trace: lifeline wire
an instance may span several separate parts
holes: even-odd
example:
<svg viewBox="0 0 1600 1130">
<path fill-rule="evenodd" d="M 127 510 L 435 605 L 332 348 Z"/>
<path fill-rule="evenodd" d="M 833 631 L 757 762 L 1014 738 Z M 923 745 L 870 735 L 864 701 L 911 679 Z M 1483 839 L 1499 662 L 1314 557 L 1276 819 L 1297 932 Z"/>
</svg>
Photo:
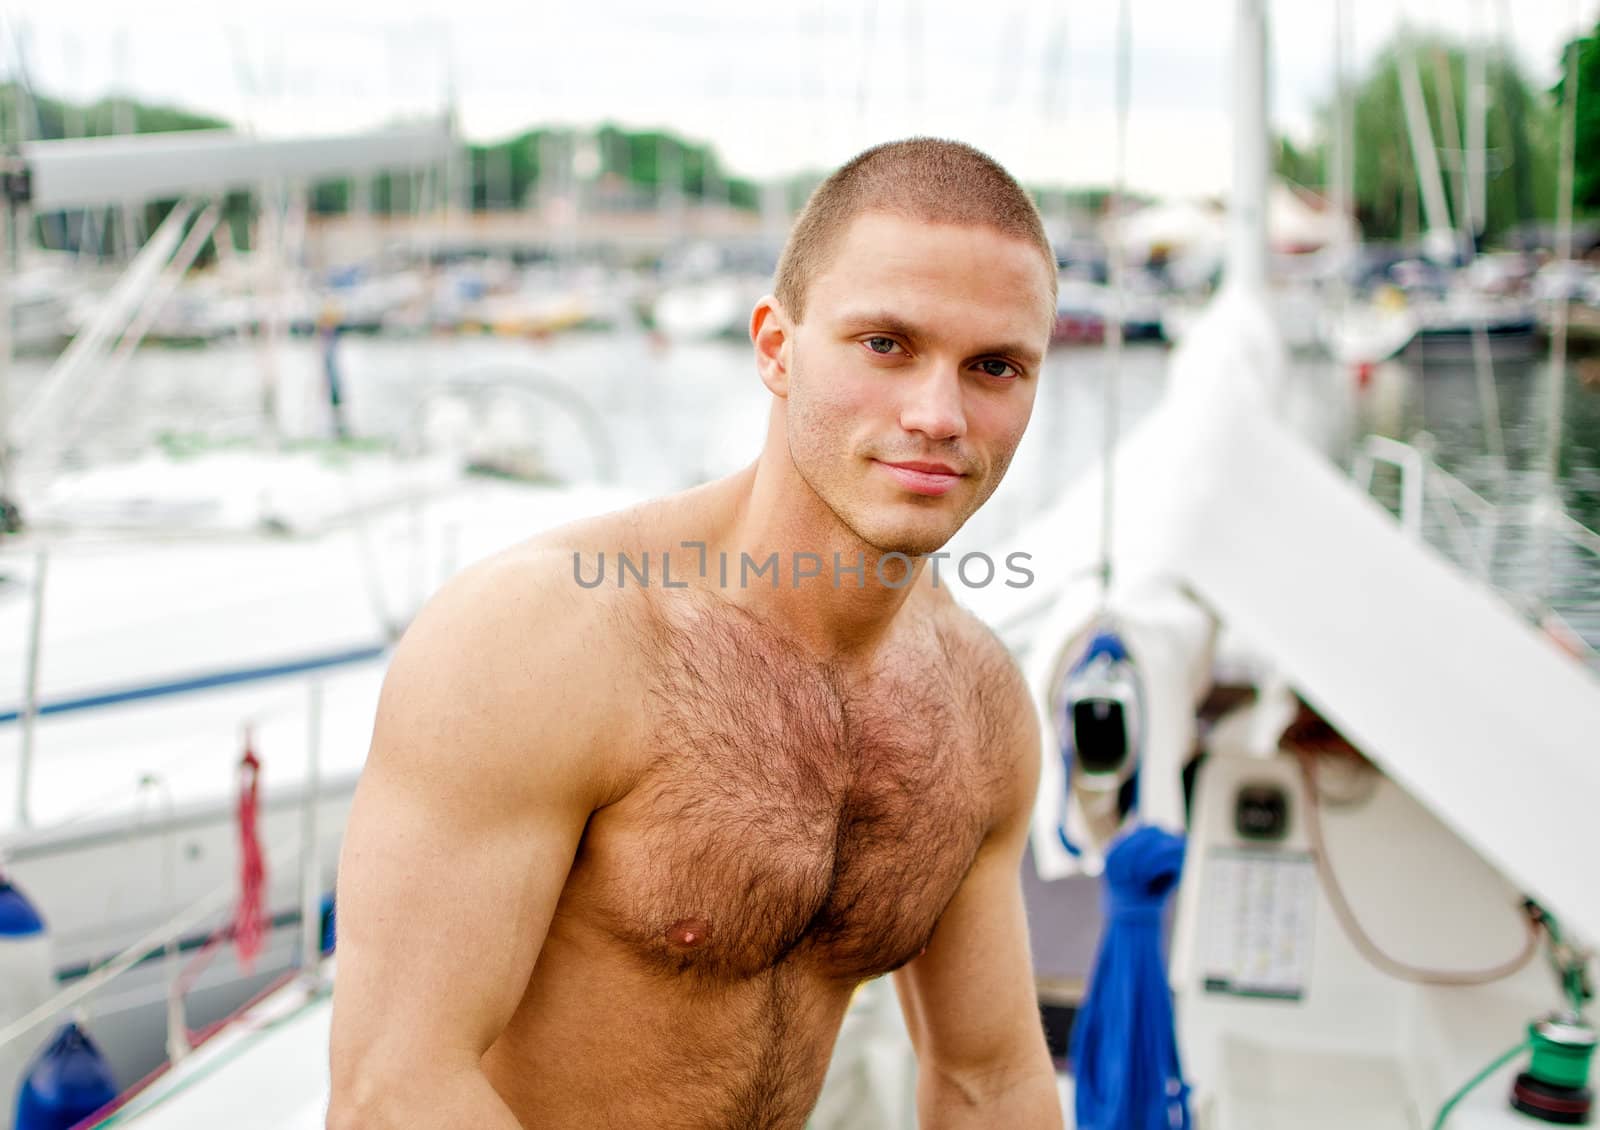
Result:
<svg viewBox="0 0 1600 1130">
<path fill-rule="evenodd" d="M 1568 328 L 1568 301 L 1558 297 L 1553 304 L 1546 421 L 1547 442 L 1545 476 L 1546 506 L 1559 513 L 1561 506 L 1558 482 L 1563 424 Z M 1576 104 L 1579 91 L 1579 47 L 1582 40 L 1575 36 L 1568 48 L 1563 88 L 1564 99 L 1557 201 L 1556 236 L 1558 261 L 1570 261 L 1572 257 L 1573 200 L 1575 167 Z M 1552 559 L 1552 528 L 1555 522 L 1553 514 L 1545 513 L 1541 520 L 1538 603 L 1546 610 L 1553 594 Z M 1577 26 L 1577 2 L 1571 0 L 1569 26 Z"/>
</svg>

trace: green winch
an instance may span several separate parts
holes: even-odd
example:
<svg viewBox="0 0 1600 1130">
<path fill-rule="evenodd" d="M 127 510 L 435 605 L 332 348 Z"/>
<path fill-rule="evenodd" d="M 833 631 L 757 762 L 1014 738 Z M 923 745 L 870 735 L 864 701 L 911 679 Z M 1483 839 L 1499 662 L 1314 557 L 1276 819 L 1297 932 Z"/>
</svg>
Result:
<svg viewBox="0 0 1600 1130">
<path fill-rule="evenodd" d="M 1592 1095 L 1588 1083 L 1597 1042 L 1596 1030 L 1574 1012 L 1559 1012 L 1529 1025 L 1531 1059 L 1528 1069 L 1517 1076 L 1512 1088 L 1511 1103 L 1515 1109 L 1546 1122 L 1574 1125 L 1587 1125 L 1592 1108 Z"/>
<path fill-rule="evenodd" d="M 1527 1070 L 1518 1075 L 1512 1087 L 1511 1104 L 1517 1110 L 1547 1122 L 1571 1125 L 1587 1125 L 1592 1111 L 1593 1095 L 1588 1085 L 1597 1043 L 1596 1029 L 1583 1017 L 1582 1009 L 1594 996 L 1588 973 L 1591 953 L 1573 945 L 1564 937 L 1558 920 L 1546 910 L 1531 901 L 1528 907 L 1548 937 L 1550 962 L 1567 1002 L 1565 1008 L 1529 1025 L 1528 1046 L 1532 1056 Z"/>
<path fill-rule="evenodd" d="M 1534 926 L 1542 929 L 1549 943 L 1549 959 L 1566 1001 L 1563 1008 L 1529 1024 L 1526 1037 L 1492 1061 L 1446 1100 L 1433 1123 L 1434 1130 L 1443 1130 L 1453 1109 L 1475 1088 L 1522 1053 L 1530 1053 L 1528 1068 L 1516 1076 L 1510 1096 L 1510 1106 L 1524 1114 L 1551 1124 L 1588 1125 L 1594 1101 L 1589 1081 L 1598 1041 L 1596 1030 L 1583 1015 L 1584 1006 L 1595 996 L 1588 972 L 1593 953 L 1567 942 L 1555 917 L 1530 899 L 1524 905 Z"/>
</svg>

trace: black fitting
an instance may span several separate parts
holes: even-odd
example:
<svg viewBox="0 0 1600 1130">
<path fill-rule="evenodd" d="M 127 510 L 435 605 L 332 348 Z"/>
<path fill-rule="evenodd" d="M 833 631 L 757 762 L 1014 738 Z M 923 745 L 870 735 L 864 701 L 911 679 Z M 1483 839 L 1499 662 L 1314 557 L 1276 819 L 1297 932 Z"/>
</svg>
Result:
<svg viewBox="0 0 1600 1130">
<path fill-rule="evenodd" d="M 0 193 L 11 207 L 15 208 L 29 204 L 33 197 L 31 168 L 20 154 L 14 152 L 6 155 L 3 169 L 0 169 Z"/>
</svg>

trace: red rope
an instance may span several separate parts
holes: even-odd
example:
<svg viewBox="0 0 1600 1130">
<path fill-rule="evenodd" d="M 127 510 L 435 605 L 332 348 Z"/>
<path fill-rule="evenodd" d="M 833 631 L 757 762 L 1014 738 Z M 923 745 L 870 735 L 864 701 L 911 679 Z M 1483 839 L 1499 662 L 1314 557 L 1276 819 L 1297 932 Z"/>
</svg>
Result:
<svg viewBox="0 0 1600 1130">
<path fill-rule="evenodd" d="M 176 993 L 185 997 L 220 945 L 229 936 L 233 939 L 239 962 L 245 973 L 249 974 L 262 948 L 265 929 L 264 898 L 266 879 L 265 861 L 258 830 L 260 760 L 253 751 L 251 735 L 247 729 L 244 752 L 239 764 L 240 786 L 236 815 L 240 838 L 239 898 L 231 920 L 216 930 L 183 971 L 176 984 Z"/>
<path fill-rule="evenodd" d="M 258 830 L 260 761 L 251 748 L 247 733 L 245 753 L 241 761 L 241 784 L 237 815 L 240 838 L 240 896 L 233 923 L 233 936 L 238 960 L 246 973 L 250 973 L 262 947 L 265 925 L 264 905 L 265 863 Z"/>
</svg>

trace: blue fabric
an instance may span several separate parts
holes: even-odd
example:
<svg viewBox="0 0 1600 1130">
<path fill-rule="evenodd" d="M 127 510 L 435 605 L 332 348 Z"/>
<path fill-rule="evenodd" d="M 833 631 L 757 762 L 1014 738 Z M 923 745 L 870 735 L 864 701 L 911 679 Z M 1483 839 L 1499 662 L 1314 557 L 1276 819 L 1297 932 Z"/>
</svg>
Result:
<svg viewBox="0 0 1600 1130">
<path fill-rule="evenodd" d="M 44 924 L 37 910 L 28 898 L 9 881 L 0 878 L 0 936 L 11 937 L 27 937 L 36 936 L 44 932 Z"/>
<path fill-rule="evenodd" d="M 118 1092 L 110 1069 L 97 1047 L 75 1023 L 67 1023 L 29 1065 L 17 1102 L 14 1130 L 68 1130 L 116 1099 Z"/>
<path fill-rule="evenodd" d="M 1097 632 L 1092 639 L 1083 657 L 1073 667 L 1074 671 L 1082 669 L 1103 653 L 1118 662 L 1126 661 L 1128 657 L 1127 649 L 1120 637 L 1112 630 L 1104 629 Z"/>
<path fill-rule="evenodd" d="M 321 920 L 320 945 L 322 954 L 327 955 L 335 949 L 336 941 L 336 903 L 335 894 L 327 893 L 321 901 Z"/>
<path fill-rule="evenodd" d="M 1075 1113 L 1079 1130 L 1188 1130 L 1191 1124 L 1176 1042 L 1172 1004 L 1161 948 L 1162 910 L 1182 872 L 1185 839 L 1149 826 L 1134 829 L 1114 844 L 1107 858 L 1103 882 L 1106 922 L 1086 998 L 1076 1020 L 1071 1047 L 1075 1079 Z"/>
</svg>

